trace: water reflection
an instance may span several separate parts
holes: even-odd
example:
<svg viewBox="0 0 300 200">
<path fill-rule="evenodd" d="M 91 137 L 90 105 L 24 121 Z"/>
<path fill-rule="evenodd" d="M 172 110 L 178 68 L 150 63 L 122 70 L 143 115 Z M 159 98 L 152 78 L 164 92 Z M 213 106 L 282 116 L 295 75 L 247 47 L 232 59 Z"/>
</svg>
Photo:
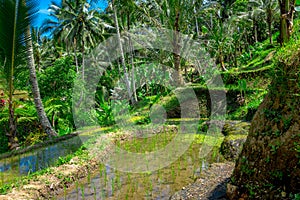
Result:
<svg viewBox="0 0 300 200">
<path fill-rule="evenodd" d="M 17 177 L 24 175 L 28 175 L 28 174 L 54 165 L 60 157 L 62 157 L 74 152 L 82 145 L 82 141 L 83 137 L 76 136 L 76 137 L 71 138 L 49 146 L 32 151 L 34 152 L 27 153 L 12 157 L 3 159 L 0 160 L 0 168 L 1 180 L 0 185 L 7 183 Z"/>
</svg>

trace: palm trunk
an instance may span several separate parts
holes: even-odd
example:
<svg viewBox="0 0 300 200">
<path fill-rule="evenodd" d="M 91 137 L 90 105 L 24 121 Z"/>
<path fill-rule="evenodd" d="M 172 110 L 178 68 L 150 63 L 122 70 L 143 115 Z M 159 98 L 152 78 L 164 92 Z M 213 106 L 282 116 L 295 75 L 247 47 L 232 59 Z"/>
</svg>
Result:
<svg viewBox="0 0 300 200">
<path fill-rule="evenodd" d="M 84 59 L 85 48 L 84 47 L 85 43 L 84 45 L 84 40 L 83 42 L 82 46 L 83 45 L 81 50 L 82 56 L 82 67 L 81 65 L 82 69 L 82 79 L 84 82 L 85 77 L 83 76 L 85 76 L 85 72 Z"/>
<path fill-rule="evenodd" d="M 220 60 L 221 67 L 223 71 L 227 71 L 226 67 L 225 66 L 224 59 L 222 51 L 221 50 L 219 58 Z"/>
<path fill-rule="evenodd" d="M 253 24 L 254 34 L 255 43 L 259 42 L 258 41 L 258 36 L 257 29 L 257 25 L 256 20 L 253 20 Z"/>
<path fill-rule="evenodd" d="M 272 36 L 273 38 L 272 34 L 272 30 L 271 25 L 272 27 L 271 23 L 268 23 L 269 36 L 270 44 L 273 44 Z"/>
<path fill-rule="evenodd" d="M 77 56 L 76 52 L 76 48 L 77 44 L 76 45 L 76 40 L 74 37 L 74 56 L 76 68 L 76 72 L 79 73 L 78 59 Z"/>
<path fill-rule="evenodd" d="M 131 81 L 132 87 L 133 97 L 134 101 L 133 104 L 136 104 L 138 100 L 137 97 L 136 89 L 135 76 L 135 68 L 133 56 L 133 49 L 131 41 L 129 41 L 130 45 L 129 43 L 131 50 L 131 62 L 132 70 L 131 68 L 132 74 L 132 83 Z M 131 40 L 130 37 L 129 35 L 129 40 Z"/>
<path fill-rule="evenodd" d="M 16 138 L 17 131 L 17 127 L 15 118 L 14 113 L 13 103 L 11 98 L 10 96 L 9 105 L 9 133 L 7 135 L 9 142 L 9 147 L 10 149 L 14 149 L 19 146 L 18 143 L 17 136 Z"/>
<path fill-rule="evenodd" d="M 180 14 L 181 13 L 177 12 L 174 27 L 174 34 L 173 45 L 173 49 L 174 65 L 175 71 L 173 75 L 173 78 L 176 85 L 180 85 L 181 82 L 180 77 L 180 59 L 181 61 L 180 54 L 180 49 L 179 42 L 180 38 L 179 33 L 179 20 Z"/>
<path fill-rule="evenodd" d="M 11 67 L 9 77 L 9 131 L 7 134 L 8 139 L 9 141 L 9 145 L 10 149 L 15 149 L 18 145 L 16 137 L 16 133 L 17 131 L 16 126 L 16 121 L 14 116 L 13 97 L 14 86 L 13 82 L 15 62 L 15 57 L 16 39 L 16 35 L 17 21 L 17 17 L 15 17 L 14 20 L 14 27 L 13 44 L 11 60 Z M 15 16 L 18 16 L 18 7 L 19 3 L 18 1 L 16 2 L 15 13 L 16 11 Z"/>
<path fill-rule="evenodd" d="M 199 35 L 199 25 L 197 17 L 196 13 L 197 15 L 196 7 L 194 7 L 195 22 L 196 34 L 198 37 Z M 195 0 L 193 0 L 193 4 L 195 5 Z"/>
<path fill-rule="evenodd" d="M 213 27 L 213 17 L 211 12 L 210 17 L 210 29 L 214 28 Z"/>
<path fill-rule="evenodd" d="M 131 92 L 129 79 L 127 69 L 126 67 L 124 53 L 122 45 L 120 33 L 118 21 L 116 8 L 114 4 L 114 0 L 112 2 L 112 3 L 114 15 L 114 19 L 116 27 L 117 35 L 118 44 L 121 56 L 121 65 L 122 65 L 125 78 L 125 82 L 127 90 L 128 96 L 130 99 L 132 104 L 134 104 L 134 101 L 133 96 Z"/>
<path fill-rule="evenodd" d="M 134 104 L 136 104 L 138 100 L 137 97 L 136 89 L 135 76 L 135 70 L 134 59 L 133 50 L 134 52 L 132 42 L 130 34 L 128 35 L 130 50 L 130 57 L 132 69 L 131 72 L 132 70 L 132 77 L 131 75 L 132 79 L 131 83 L 132 85 L 132 89 L 134 101 L 133 105 Z M 130 16 L 131 15 L 127 14 L 127 28 L 129 32 L 130 30 Z"/>
<path fill-rule="evenodd" d="M 272 23 L 273 19 L 272 14 L 272 10 L 269 9 L 267 12 L 267 20 L 268 28 L 269 36 L 270 44 L 273 44 L 272 35 Z"/>
<path fill-rule="evenodd" d="M 199 28 L 198 19 L 196 17 L 195 21 L 196 29 L 196 33 L 198 37 L 199 35 Z"/>
<path fill-rule="evenodd" d="M 47 117 L 41 100 L 40 93 L 36 76 L 36 72 L 34 64 L 33 51 L 32 41 L 29 39 L 26 41 L 27 51 L 27 63 L 29 68 L 30 74 L 30 78 L 34 100 L 35 105 L 40 122 L 46 134 L 50 137 L 57 136 L 57 134 L 53 128 L 52 127 Z M 30 38 L 31 38 L 30 27 L 28 27 L 26 31 L 27 38 Z"/>
</svg>

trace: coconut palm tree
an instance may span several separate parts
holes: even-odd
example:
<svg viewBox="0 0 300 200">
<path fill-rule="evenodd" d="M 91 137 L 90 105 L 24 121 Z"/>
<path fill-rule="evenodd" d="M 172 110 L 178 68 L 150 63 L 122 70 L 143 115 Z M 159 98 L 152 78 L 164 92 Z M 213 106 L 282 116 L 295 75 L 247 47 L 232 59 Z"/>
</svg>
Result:
<svg viewBox="0 0 300 200">
<path fill-rule="evenodd" d="M 225 55 L 229 55 L 233 49 L 233 37 L 232 39 L 233 32 L 233 28 L 230 22 L 224 22 L 218 21 L 220 22 L 213 24 L 215 25 L 210 28 L 209 27 L 207 46 L 213 57 L 216 57 L 217 60 L 220 64 L 222 71 L 226 71 L 227 70 L 225 66 Z"/>
<path fill-rule="evenodd" d="M 121 63 L 123 70 L 125 78 L 125 82 L 128 95 L 132 104 L 135 104 L 136 102 L 132 94 L 129 79 L 128 71 L 126 66 L 125 59 L 121 37 L 119 25 L 117 12 L 117 8 L 114 0 L 111 1 L 111 2 L 113 13 L 114 19 L 117 35 L 118 48 L 119 48 L 121 56 Z"/>
<path fill-rule="evenodd" d="M 75 61 L 76 65 L 78 71 L 80 65 L 82 66 L 82 76 L 84 79 L 84 54 L 87 47 L 93 47 L 98 43 L 96 42 L 105 38 L 105 34 L 104 30 L 111 28 L 114 28 L 100 18 L 100 14 L 96 9 L 91 9 L 91 4 L 85 0 L 65 0 L 60 4 L 55 3 L 57 2 L 52 2 L 49 8 L 51 18 L 44 21 L 42 28 L 42 32 L 49 32 L 58 40 L 66 44 L 67 51 L 73 48 Z M 79 63 L 77 56 L 78 50 L 82 55 L 82 61 L 79 65 Z"/>
<path fill-rule="evenodd" d="M 117 1 L 113 1 L 110 3 L 115 3 L 110 6 L 114 9 L 113 12 L 115 16 L 115 10 L 116 12 L 117 18 L 118 20 L 118 16 L 120 16 L 120 23 L 117 21 L 117 24 L 115 21 L 115 26 L 119 28 L 119 32 L 122 30 L 130 31 L 132 24 L 136 23 L 137 22 L 139 17 L 138 18 L 137 6 L 134 0 L 118 0 Z M 132 104 L 136 104 L 137 100 L 136 88 L 135 77 L 135 70 L 134 59 L 132 42 L 130 34 L 128 34 L 128 44 L 130 48 L 130 56 L 131 74 L 131 83 L 126 85 L 130 86 L 130 94 L 132 91 L 132 99 L 131 97 Z M 123 71 L 125 75 L 125 80 L 127 75 L 129 80 L 129 77 L 130 73 L 127 72 L 127 69 L 125 65 L 125 69 L 123 66 Z M 114 16 L 114 20 L 116 20 L 115 18 Z"/>
<path fill-rule="evenodd" d="M 274 21 L 274 19 L 276 15 L 276 13 L 279 13 L 279 8 L 277 0 L 264 0 L 263 3 L 264 7 L 263 7 L 265 11 L 266 21 L 268 25 L 268 32 L 269 36 L 270 44 L 274 44 L 273 43 L 272 36 L 273 38 L 272 31 L 272 25 Z"/>
<path fill-rule="evenodd" d="M 247 7 L 248 7 L 248 11 L 244 12 L 240 12 L 240 16 L 239 17 L 246 20 L 251 20 L 253 25 L 254 38 L 255 42 L 258 42 L 258 25 L 260 20 L 265 23 L 267 24 L 269 39 L 271 44 L 273 43 L 272 38 L 272 25 L 276 17 L 276 16 L 279 12 L 279 8 L 277 0 L 250 0 Z"/>
<path fill-rule="evenodd" d="M 7 82 L 9 115 L 9 130 L 7 133 L 10 148 L 13 149 L 18 146 L 17 132 L 17 128 L 16 119 L 14 113 L 14 104 L 13 100 L 14 86 L 14 78 L 16 74 L 16 69 L 22 64 L 26 63 L 26 58 L 33 57 L 33 53 L 32 46 L 28 45 L 32 42 L 30 34 L 30 24 L 34 18 L 35 14 L 38 12 L 36 1 L 32 0 L 27 0 L 26 2 L 23 0 L 0 0 L 0 18 L 2 19 L 0 22 L 0 48 L 4 53 L 4 58 L 3 71 Z M 34 67 L 33 59 L 28 63 L 30 68 Z M 36 89 L 33 93 L 38 92 Z M 42 106 L 38 108 L 42 110 Z M 36 77 L 35 80 L 36 83 Z"/>
<path fill-rule="evenodd" d="M 9 132 L 8 130 L 7 135 L 9 142 L 9 146 L 12 150 L 18 146 L 16 121 L 14 113 L 13 93 L 14 91 L 14 80 L 15 70 L 20 64 L 24 63 L 24 53 L 26 52 L 26 48 L 21 44 L 25 41 L 30 39 L 21 36 L 25 31 L 27 27 L 23 24 L 30 23 L 29 19 L 26 15 L 27 9 L 23 6 L 21 1 L 3 0 L 0 3 L 0 18 L 1 16 L 0 27 L 1 31 L 0 34 L 0 47 L 4 54 L 3 72 L 5 76 L 7 82 L 9 114 Z"/>
<path fill-rule="evenodd" d="M 30 79 L 33 97 L 34 97 L 34 101 L 37 112 L 39 119 L 40 122 L 46 134 L 51 137 L 56 136 L 58 135 L 51 125 L 48 119 L 41 100 L 41 97 L 39 88 L 36 75 L 36 71 L 35 67 L 34 58 L 33 46 L 31 38 L 30 25 L 28 25 L 26 30 L 24 34 L 27 39 L 26 42 L 27 60 L 27 64 L 29 69 Z"/>
<path fill-rule="evenodd" d="M 172 41 L 169 42 L 173 45 L 173 56 L 175 72 L 172 76 L 174 80 L 175 84 L 179 84 L 182 82 L 180 77 L 181 63 L 180 50 L 181 52 L 180 39 L 180 33 L 186 33 L 190 30 L 193 30 L 190 23 L 186 23 L 189 21 L 193 21 L 196 17 L 192 14 L 195 13 L 195 9 L 193 5 L 194 0 L 165 0 L 161 1 L 157 0 L 152 0 L 150 1 L 142 1 L 138 4 L 141 8 L 139 9 L 143 14 L 144 19 L 148 20 L 151 24 L 159 28 L 165 28 L 169 29 L 173 31 L 173 35 L 171 35 Z"/>
<path fill-rule="evenodd" d="M 31 29 L 31 34 L 33 46 L 34 52 L 34 58 L 36 66 L 39 72 L 40 70 L 41 72 L 42 64 L 42 56 L 44 49 L 42 47 L 42 39 L 41 35 L 40 28 L 34 27 L 32 28 Z"/>
<path fill-rule="evenodd" d="M 249 5 L 255 6 L 254 7 L 253 11 L 252 9 L 253 16 L 256 15 L 256 16 L 261 15 L 263 16 L 268 26 L 268 32 L 271 45 L 273 43 L 272 38 L 272 24 L 274 20 L 276 13 L 279 13 L 279 8 L 277 0 L 261 0 L 257 1 L 251 0 L 250 2 L 249 0 Z"/>
</svg>

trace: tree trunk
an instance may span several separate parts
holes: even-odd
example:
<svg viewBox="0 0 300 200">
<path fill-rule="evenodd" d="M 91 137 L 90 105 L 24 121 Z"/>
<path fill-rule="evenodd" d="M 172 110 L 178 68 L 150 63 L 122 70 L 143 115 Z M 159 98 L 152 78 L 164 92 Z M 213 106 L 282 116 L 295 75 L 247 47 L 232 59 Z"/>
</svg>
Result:
<svg viewBox="0 0 300 200">
<path fill-rule="evenodd" d="M 283 45 L 283 44 L 288 42 L 293 29 L 293 18 L 294 12 L 295 0 L 279 0 L 280 12 L 280 44 Z"/>
<path fill-rule="evenodd" d="M 132 104 L 136 104 L 138 102 L 136 90 L 135 75 L 135 71 L 134 58 L 133 51 L 134 51 L 131 38 L 130 34 L 128 35 L 130 50 L 130 57 L 132 69 L 131 72 L 132 70 L 132 77 L 131 75 L 132 79 L 131 84 L 132 84 L 132 88 L 134 103 Z M 130 30 L 130 16 L 131 15 L 127 14 L 127 28 L 129 32 Z"/>
<path fill-rule="evenodd" d="M 234 47 L 234 53 L 233 58 L 234 56 L 233 60 L 234 58 L 234 66 L 237 67 L 238 65 L 237 59 L 238 55 L 237 51 L 238 53 L 238 47 L 236 46 L 238 46 L 235 42 Z"/>
<path fill-rule="evenodd" d="M 9 147 L 11 150 L 14 149 L 19 146 L 18 143 L 17 136 L 16 138 L 17 131 L 17 127 L 15 118 L 14 113 L 14 109 L 12 99 L 10 99 L 9 102 L 9 133 L 7 135 L 9 142 Z"/>
<path fill-rule="evenodd" d="M 273 44 L 273 41 L 272 36 L 273 38 L 272 33 L 272 24 L 270 23 L 268 23 L 269 36 L 270 44 Z"/>
<path fill-rule="evenodd" d="M 221 51 L 219 55 L 220 55 L 219 58 L 220 58 L 220 62 L 222 71 L 227 71 L 227 70 L 225 66 L 224 59 L 222 51 Z"/>
<path fill-rule="evenodd" d="M 268 32 L 269 36 L 270 44 L 273 44 L 272 35 L 272 24 L 273 20 L 272 11 L 273 10 L 269 9 L 267 11 L 267 20 L 266 20 L 268 25 L 268 29 L 269 33 Z"/>
<path fill-rule="evenodd" d="M 132 71 L 131 69 L 132 73 L 132 77 L 131 75 L 132 79 L 132 83 L 131 81 L 132 87 L 133 97 L 134 101 L 133 104 L 136 104 L 138 100 L 137 97 L 136 89 L 135 76 L 135 67 L 133 58 L 133 54 L 131 51 L 131 61 Z M 130 42 L 131 50 L 133 49 L 132 47 L 131 40 Z M 129 39 L 130 41 L 130 38 Z"/>
<path fill-rule="evenodd" d="M 253 24 L 254 34 L 255 43 L 259 42 L 258 41 L 258 37 L 257 28 L 257 24 L 256 20 L 253 20 Z"/>
<path fill-rule="evenodd" d="M 174 78 L 175 85 L 179 85 L 181 84 L 180 71 L 180 63 L 181 59 L 180 54 L 180 47 L 179 43 L 180 39 L 179 33 L 180 31 L 179 26 L 179 22 L 180 12 L 178 11 L 177 10 L 176 17 L 174 25 L 173 46 L 173 50 L 174 66 L 175 70 L 173 76 L 173 80 Z"/>
<path fill-rule="evenodd" d="M 299 131 L 300 129 L 300 110 L 298 108 L 300 104 L 300 97 L 294 94 L 300 94 L 300 88 L 299 84 L 300 78 L 297 74 L 299 73 L 299 61 L 300 51 L 293 56 L 294 63 L 286 65 L 281 63 L 275 78 L 270 86 L 269 94 L 265 98 L 255 115 L 252 121 L 248 137 L 243 147 L 243 149 L 236 163 L 231 183 L 228 187 L 228 196 L 233 197 L 229 199 L 239 199 L 239 197 L 252 195 L 251 199 L 276 199 L 280 200 L 289 198 L 291 194 L 296 194 L 300 192 L 300 176 L 299 161 L 300 139 Z"/>
<path fill-rule="evenodd" d="M 84 44 L 85 46 L 84 40 L 83 42 L 81 51 L 82 57 L 82 66 L 81 64 L 82 70 L 82 79 L 84 82 L 85 76 L 84 78 L 85 74 L 85 70 L 84 61 L 85 63 L 84 57 L 85 49 Z"/>
<path fill-rule="evenodd" d="M 117 59 L 118 72 L 121 73 L 120 61 L 118 60 Z"/>
<path fill-rule="evenodd" d="M 197 15 L 197 12 L 196 7 L 194 7 L 195 22 L 196 34 L 198 37 L 199 35 L 199 25 L 197 17 L 196 13 Z M 193 0 L 193 5 L 195 5 L 195 0 Z"/>
<path fill-rule="evenodd" d="M 118 21 L 116 8 L 114 4 L 114 0 L 112 2 L 112 3 L 114 15 L 114 19 L 116 27 L 117 35 L 118 44 L 121 56 L 121 65 L 122 65 L 125 78 L 125 82 L 128 95 L 132 104 L 136 103 L 135 102 L 133 96 L 131 92 L 130 84 L 127 70 L 125 62 L 124 52 L 123 50 L 122 43 L 121 39 L 119 26 Z"/>
<path fill-rule="evenodd" d="M 52 126 L 54 129 L 55 127 L 55 117 L 56 113 L 54 111 L 51 118 Z"/>
<path fill-rule="evenodd" d="M 26 42 L 27 50 L 27 63 L 29 68 L 30 74 L 30 78 L 33 96 L 35 105 L 39 119 L 40 122 L 46 134 L 50 137 L 57 136 L 57 134 L 53 128 L 52 127 L 47 117 L 41 100 L 40 93 L 36 76 L 36 72 L 34 64 L 33 51 L 32 41 L 29 38 Z M 25 34 L 30 38 L 31 38 L 30 27 L 28 27 Z"/>
<path fill-rule="evenodd" d="M 15 149 L 18 145 L 17 139 L 16 136 L 17 128 L 16 121 L 14 115 L 13 98 L 14 84 L 13 79 L 14 81 L 14 76 L 15 58 L 16 38 L 16 30 L 17 22 L 16 24 L 17 18 L 15 17 L 14 20 L 14 25 L 13 44 L 12 54 L 11 61 L 11 68 L 9 72 L 11 74 L 7 75 L 9 76 L 9 103 L 9 131 L 7 134 L 7 135 L 9 142 L 9 148 L 11 149 Z M 15 16 L 17 16 L 18 16 L 18 1 L 17 1 L 15 6 Z"/>
<path fill-rule="evenodd" d="M 76 49 L 77 45 L 76 43 L 76 39 L 74 37 L 74 56 L 76 68 L 76 72 L 79 73 L 79 67 L 77 55 Z"/>
</svg>

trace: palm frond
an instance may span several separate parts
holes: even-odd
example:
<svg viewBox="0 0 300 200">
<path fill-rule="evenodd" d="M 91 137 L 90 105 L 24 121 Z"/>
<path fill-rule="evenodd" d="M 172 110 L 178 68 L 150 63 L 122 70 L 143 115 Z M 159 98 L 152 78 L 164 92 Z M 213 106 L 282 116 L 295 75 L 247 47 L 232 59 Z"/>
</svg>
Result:
<svg viewBox="0 0 300 200">
<path fill-rule="evenodd" d="M 11 83 L 14 75 L 14 69 L 21 64 L 25 62 L 26 56 L 26 49 L 25 47 L 26 41 L 30 40 L 31 38 L 26 37 L 25 32 L 28 27 L 34 22 L 34 18 L 38 11 L 37 5 L 38 1 L 34 0 L 0 0 L 0 18 L 3 20 L 0 20 L 0 49 L 2 49 L 6 62 L 4 68 L 3 66 L 3 71 L 7 80 Z"/>
</svg>

